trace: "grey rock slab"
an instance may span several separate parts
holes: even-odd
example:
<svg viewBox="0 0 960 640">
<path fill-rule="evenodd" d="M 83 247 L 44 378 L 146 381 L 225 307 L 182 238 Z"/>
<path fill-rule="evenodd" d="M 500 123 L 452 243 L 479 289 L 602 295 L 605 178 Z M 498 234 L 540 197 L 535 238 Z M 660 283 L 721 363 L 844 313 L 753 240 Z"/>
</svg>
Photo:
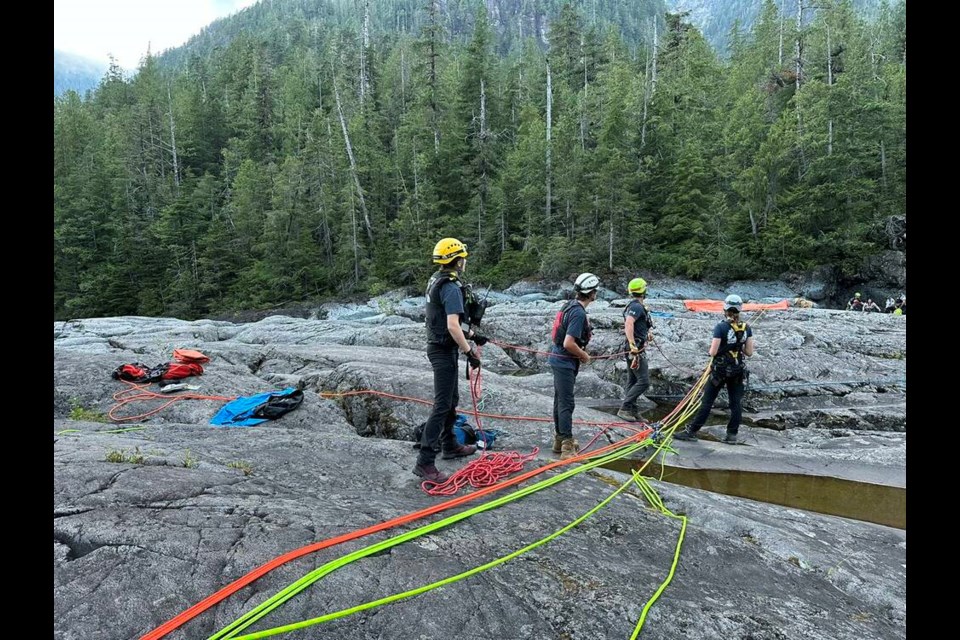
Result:
<svg viewBox="0 0 960 640">
<path fill-rule="evenodd" d="M 433 388 L 422 325 L 383 310 L 399 293 L 365 308 L 382 320 L 269 317 L 249 324 L 131 317 L 74 320 L 54 326 L 54 638 L 136 638 L 251 570 L 290 550 L 436 504 L 413 474 L 412 430 L 428 416 Z M 652 481 L 670 510 L 689 519 L 675 579 L 649 612 L 642 637 L 655 639 L 738 637 L 840 640 L 905 638 L 905 531 Z M 735 468 L 818 474 L 905 486 L 905 402 L 903 388 L 881 381 L 906 377 L 906 318 L 813 309 L 762 314 L 755 322 L 757 338 L 742 446 L 677 442 L 672 462 L 722 470 Z M 628 638 L 644 606 L 670 569 L 681 523 L 650 509 L 634 487 L 575 529 L 492 570 L 407 600 L 284 636 L 356 639 L 381 637 L 442 638 Z M 613 471 L 597 470 L 344 567 L 300 594 L 254 628 L 309 618 L 442 579 L 518 549 L 562 527 L 602 499 L 627 478 Z M 126 386 L 109 375 L 122 362 L 167 362 L 176 347 L 196 348 L 213 358 L 197 379 L 203 395 L 228 398 L 301 384 L 306 398 L 298 410 L 252 428 L 215 428 L 208 421 L 225 400 L 183 400 L 143 419 L 117 424 L 69 419 L 76 408 L 105 415 Z M 552 377 L 542 354 L 484 346 L 482 411 L 503 417 L 480 418 L 485 428 L 501 430 L 495 450 L 537 453 L 526 469 L 552 462 Z M 655 299 L 650 308 L 673 316 L 655 318 L 655 344 L 648 352 L 653 392 L 682 395 L 704 368 L 710 333 L 719 315 L 686 312 L 678 300 Z M 632 429 L 609 426 L 625 377 L 623 358 L 592 361 L 580 371 L 575 419 L 598 424 L 574 426 L 578 441 L 597 447 L 625 437 Z M 284 565 L 170 635 L 172 639 L 204 637 L 324 562 L 400 530 L 330 548 Z M 500 303 L 489 309 L 483 332 L 506 344 L 546 351 L 552 319 L 563 302 Z M 596 330 L 591 353 L 616 354 L 622 347 L 623 309 L 600 301 L 588 309 Z M 420 404 L 373 395 L 321 396 L 366 389 L 422 399 Z M 475 423 L 470 389 L 460 372 L 460 406 Z M 156 400 L 122 406 L 123 416 L 155 408 Z M 469 462 L 437 460 L 448 473 Z"/>
<path fill-rule="evenodd" d="M 815 475 L 906 488 L 906 443 L 904 434 L 892 434 L 884 432 L 857 432 L 838 430 L 818 430 L 817 434 L 806 433 L 801 440 L 791 432 L 779 433 L 765 429 L 742 426 L 738 434 L 739 445 L 731 446 L 718 441 L 725 436 L 725 425 L 707 425 L 699 434 L 708 434 L 712 439 L 701 438 L 697 442 L 674 441 L 673 447 L 677 451 L 664 456 L 665 465 L 694 469 L 715 469 Z"/>
</svg>

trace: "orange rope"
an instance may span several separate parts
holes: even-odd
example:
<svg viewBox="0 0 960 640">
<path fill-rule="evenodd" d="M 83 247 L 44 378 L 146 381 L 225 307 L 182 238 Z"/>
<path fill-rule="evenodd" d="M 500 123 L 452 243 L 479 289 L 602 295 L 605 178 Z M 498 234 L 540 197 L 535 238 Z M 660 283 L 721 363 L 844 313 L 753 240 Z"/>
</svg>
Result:
<svg viewBox="0 0 960 640">
<path fill-rule="evenodd" d="M 158 627 L 142 636 L 139 640 L 157 640 L 240 589 L 248 585 L 273 569 L 292 560 L 313 552 L 327 548 L 377 532 L 389 529 L 401 524 L 406 524 L 430 515 L 441 512 L 497 491 L 517 484 L 550 470 L 567 465 L 582 462 L 589 458 L 603 455 L 632 442 L 638 442 L 651 433 L 649 429 L 606 446 L 592 453 L 581 453 L 568 459 L 551 462 L 504 481 L 417 511 L 393 518 L 365 528 L 359 529 L 301 547 L 286 553 L 262 565 L 187 609 Z"/>
<path fill-rule="evenodd" d="M 414 402 L 428 405 L 432 405 L 434 401 L 400 395 L 374 390 L 364 389 L 341 392 L 320 392 L 321 396 L 327 399 L 359 395 L 372 395 L 385 397 L 393 399 Z M 498 414 L 479 411 L 475 414 L 484 417 L 494 419 L 522 421 L 553 422 L 553 418 Z M 574 420 L 572 423 L 589 426 L 620 427 L 633 427 L 637 423 L 625 422 L 593 421 L 584 420 Z M 458 413 L 475 413 L 467 409 L 457 408 Z"/>
<path fill-rule="evenodd" d="M 113 394 L 113 399 L 117 402 L 109 411 L 107 415 L 114 422 L 120 422 L 140 420 L 155 414 L 161 411 L 176 402 L 189 399 L 198 400 L 227 401 L 234 400 L 235 397 L 212 396 L 190 393 L 177 395 L 172 397 L 167 395 L 147 390 L 150 383 L 139 384 L 128 381 L 121 381 L 130 386 Z M 166 400 L 163 404 L 151 410 L 141 414 L 131 416 L 119 417 L 114 413 L 129 403 L 158 399 Z"/>
<path fill-rule="evenodd" d="M 489 338 L 488 342 L 496 345 L 504 349 L 509 349 L 547 356 L 576 359 L 578 357 L 570 355 L 537 350 L 535 349 L 500 342 Z M 615 358 L 629 353 L 629 351 L 624 351 L 611 354 L 591 355 L 592 360 Z"/>
<path fill-rule="evenodd" d="M 516 451 L 509 451 L 493 453 L 485 449 L 478 458 L 473 460 L 440 483 L 426 480 L 421 483 L 421 488 L 430 495 L 455 495 L 462 488 L 468 485 L 474 488 L 479 488 L 494 485 L 511 474 L 522 471 L 525 463 L 534 460 L 539 452 L 539 447 L 534 447 L 532 453 L 524 455 Z M 482 414 L 478 409 L 478 400 L 482 395 L 482 368 L 473 370 L 468 367 L 467 371 L 475 421 L 480 437 L 483 438 Z M 608 422 L 604 428 L 597 432 L 587 445 L 580 450 L 584 452 L 605 433 L 610 429 Z M 631 427 L 636 432 L 640 431 L 635 427 Z M 517 419 L 529 419 L 524 416 Z"/>
</svg>

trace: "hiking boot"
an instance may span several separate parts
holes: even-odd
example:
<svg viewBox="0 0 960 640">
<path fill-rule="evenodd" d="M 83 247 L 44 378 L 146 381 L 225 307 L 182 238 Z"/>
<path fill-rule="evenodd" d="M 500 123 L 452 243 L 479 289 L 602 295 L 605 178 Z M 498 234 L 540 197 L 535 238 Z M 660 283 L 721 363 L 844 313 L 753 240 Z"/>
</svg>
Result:
<svg viewBox="0 0 960 640">
<path fill-rule="evenodd" d="M 471 455 L 477 451 L 477 447 L 473 445 L 459 445 L 457 448 L 449 450 L 442 451 L 442 459 L 448 460 Z"/>
<path fill-rule="evenodd" d="M 674 439 L 688 441 L 694 441 L 698 440 L 697 433 L 689 430 L 690 429 L 685 429 L 681 431 L 674 434 Z"/>
<path fill-rule="evenodd" d="M 437 483 L 444 483 L 449 477 L 449 476 L 439 471 L 433 462 L 426 465 L 417 464 L 413 470 L 413 474 L 419 476 L 425 480 Z"/>
<path fill-rule="evenodd" d="M 553 443 L 552 452 L 555 454 L 562 454 L 562 449 L 563 438 L 560 434 L 555 434 Z"/>
<path fill-rule="evenodd" d="M 738 442 L 736 433 L 727 432 L 725 436 L 722 441 L 723 443 L 730 444 L 737 444 Z"/>
<path fill-rule="evenodd" d="M 563 438 L 561 445 L 561 452 L 560 459 L 566 459 L 576 456 L 580 448 L 576 440 L 572 438 Z"/>
<path fill-rule="evenodd" d="M 631 411 L 627 409 L 622 408 L 618 410 L 616 416 L 626 421 L 631 422 L 637 422 L 638 420 L 636 413 Z"/>
</svg>

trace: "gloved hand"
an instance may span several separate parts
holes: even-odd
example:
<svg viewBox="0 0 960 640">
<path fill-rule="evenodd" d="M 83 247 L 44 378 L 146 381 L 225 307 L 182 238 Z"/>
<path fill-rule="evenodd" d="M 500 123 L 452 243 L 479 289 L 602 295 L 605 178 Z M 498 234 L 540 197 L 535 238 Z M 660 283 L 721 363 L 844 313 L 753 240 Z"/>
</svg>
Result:
<svg viewBox="0 0 960 640">
<path fill-rule="evenodd" d="M 477 346 L 484 346 L 490 340 L 485 336 L 474 333 L 471 339 Z"/>
<path fill-rule="evenodd" d="M 639 355 L 641 351 L 640 350 L 636 345 L 637 344 L 631 344 L 629 345 L 629 349 L 630 355 L 631 357 Z"/>
<path fill-rule="evenodd" d="M 479 356 L 474 348 L 472 348 L 465 354 L 470 367 L 474 369 L 479 369 L 481 366 L 481 361 Z"/>
</svg>

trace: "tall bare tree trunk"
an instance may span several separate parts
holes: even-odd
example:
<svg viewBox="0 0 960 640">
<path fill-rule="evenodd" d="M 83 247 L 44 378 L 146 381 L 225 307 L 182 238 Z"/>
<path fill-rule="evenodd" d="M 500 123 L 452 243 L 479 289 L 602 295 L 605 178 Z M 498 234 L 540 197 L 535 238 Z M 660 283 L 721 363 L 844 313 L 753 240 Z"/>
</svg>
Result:
<svg viewBox="0 0 960 640">
<path fill-rule="evenodd" d="M 644 98 L 642 119 L 641 136 L 641 147 L 642 149 L 645 145 L 649 101 L 655 91 L 657 68 L 658 38 L 657 23 L 656 16 L 652 18 L 653 26 L 653 38 L 651 48 L 651 54 L 648 58 L 645 68 Z"/>
<path fill-rule="evenodd" d="M 368 63 L 366 59 L 367 51 L 369 47 L 369 0 L 365 0 L 364 7 L 364 15 L 362 29 L 362 34 L 361 49 L 359 58 L 360 68 L 360 86 L 359 88 L 361 109 L 363 107 L 366 95 L 369 93 L 369 84 Z"/>
<path fill-rule="evenodd" d="M 795 51 L 796 55 L 796 86 L 795 93 L 799 93 L 801 87 L 802 65 L 802 25 L 803 7 L 802 0 L 797 1 L 796 47 Z M 799 101 L 797 104 L 796 110 L 798 125 L 797 123 L 798 145 L 800 160 L 798 167 L 798 181 L 806 171 L 806 166 L 805 153 L 803 143 L 803 127 L 802 114 Z"/>
<path fill-rule="evenodd" d="M 414 139 L 412 147 L 413 159 L 412 157 L 414 176 L 414 192 L 415 214 L 418 236 L 420 233 L 420 218 L 421 214 L 420 205 L 420 197 L 418 171 L 418 164 L 419 164 L 416 146 L 416 140 Z"/>
<path fill-rule="evenodd" d="M 174 181 L 177 195 L 179 195 L 180 183 L 178 158 L 175 135 L 175 128 L 173 114 L 172 96 L 169 83 L 168 86 L 168 107 L 169 123 L 171 142 L 172 161 Z"/>
<path fill-rule="evenodd" d="M 780 13 L 779 43 L 778 46 L 778 72 L 782 69 L 783 63 L 784 26 L 785 20 L 784 16 L 785 6 L 785 0 L 781 0 Z"/>
<path fill-rule="evenodd" d="M 833 75 L 832 54 L 829 23 L 826 28 L 827 61 L 828 81 L 827 85 L 828 89 L 827 107 L 828 113 L 832 113 L 829 97 L 829 92 L 833 82 Z M 833 149 L 833 120 L 831 115 L 828 120 L 828 138 L 827 155 L 831 157 Z"/>
<path fill-rule="evenodd" d="M 397 170 L 398 177 L 403 191 L 403 195 L 406 202 L 410 201 L 410 194 L 407 188 L 406 182 L 402 172 L 401 163 L 399 134 L 397 128 L 394 128 L 394 134 L 393 141 L 395 165 Z M 420 237 L 419 222 L 418 217 L 416 218 L 414 231 L 416 237 Z"/>
<path fill-rule="evenodd" d="M 518 66 L 518 98 L 517 102 L 522 105 L 523 97 L 523 83 L 522 64 Z M 516 126 L 516 117 L 514 115 L 513 121 Z"/>
<path fill-rule="evenodd" d="M 405 61 L 404 50 L 403 46 L 400 47 L 401 61 L 400 75 L 401 83 L 401 98 L 402 108 L 404 112 L 406 111 L 405 92 L 405 80 L 406 68 Z"/>
<path fill-rule="evenodd" d="M 430 95 L 431 125 L 433 129 L 434 139 L 435 155 L 439 155 L 440 143 L 439 120 L 439 112 L 437 104 L 437 76 L 436 61 L 439 54 L 438 49 L 440 11 L 437 0 L 430 0 L 429 16 L 431 27 L 428 58 L 429 62 L 429 69 L 428 80 Z"/>
<path fill-rule="evenodd" d="M 191 242 L 192 265 L 193 271 L 193 277 L 195 283 L 199 282 L 199 275 L 198 256 L 196 244 L 196 240 L 194 238 Z"/>
<path fill-rule="evenodd" d="M 485 203 L 487 191 L 487 181 L 486 162 L 485 158 L 482 162 L 482 171 L 480 189 L 479 195 L 480 199 L 478 214 L 478 226 L 477 241 L 479 245 L 482 238 L 482 221 L 485 216 Z M 486 143 L 487 132 L 486 125 L 485 82 L 481 77 L 480 86 L 480 118 L 479 147 L 481 158 L 484 158 L 484 148 Z"/>
<path fill-rule="evenodd" d="M 546 64 L 546 87 L 547 91 L 546 100 L 546 154 L 545 163 L 546 185 L 545 217 L 547 226 L 549 228 L 551 216 L 551 142 L 552 120 L 552 95 L 551 72 L 549 63 Z"/>
<path fill-rule="evenodd" d="M 609 235 L 609 253 L 608 266 L 611 271 L 613 270 L 613 259 L 614 237 L 614 211 L 611 206 L 610 216 Z"/>
<path fill-rule="evenodd" d="M 354 259 L 354 282 L 358 283 L 360 278 L 359 267 L 359 251 L 357 235 L 356 207 L 351 193 L 351 218 L 352 222 L 351 226 L 352 230 L 352 235 Z"/>
<path fill-rule="evenodd" d="M 652 65 L 652 56 L 648 56 L 645 65 L 644 88 L 641 136 L 641 149 L 645 146 L 646 131 L 648 112 L 648 107 L 650 95 L 650 72 Z"/>
<path fill-rule="evenodd" d="M 338 88 L 335 81 L 334 83 L 335 95 L 339 118 L 341 125 L 352 174 L 364 218 L 367 235 L 371 243 L 373 242 L 372 228 L 367 208 L 366 207 L 362 188 L 360 184 L 355 159 L 349 137 L 344 115 L 342 109 Z"/>
<path fill-rule="evenodd" d="M 584 36 L 581 34 L 580 44 L 581 54 L 581 60 L 583 71 L 583 96 L 581 101 L 580 120 L 580 136 L 581 150 L 585 153 L 585 140 L 586 114 L 588 94 L 588 81 L 586 61 Z"/>
<path fill-rule="evenodd" d="M 802 63 L 802 23 L 803 7 L 802 0 L 798 0 L 797 7 L 797 20 L 796 27 L 797 31 L 795 44 L 796 44 L 795 52 L 796 56 L 796 88 L 798 92 L 801 85 Z"/>
<path fill-rule="evenodd" d="M 653 20 L 653 49 L 652 72 L 652 82 L 651 93 L 655 92 L 657 79 L 657 68 L 658 46 L 658 27 L 656 15 Z"/>
</svg>

